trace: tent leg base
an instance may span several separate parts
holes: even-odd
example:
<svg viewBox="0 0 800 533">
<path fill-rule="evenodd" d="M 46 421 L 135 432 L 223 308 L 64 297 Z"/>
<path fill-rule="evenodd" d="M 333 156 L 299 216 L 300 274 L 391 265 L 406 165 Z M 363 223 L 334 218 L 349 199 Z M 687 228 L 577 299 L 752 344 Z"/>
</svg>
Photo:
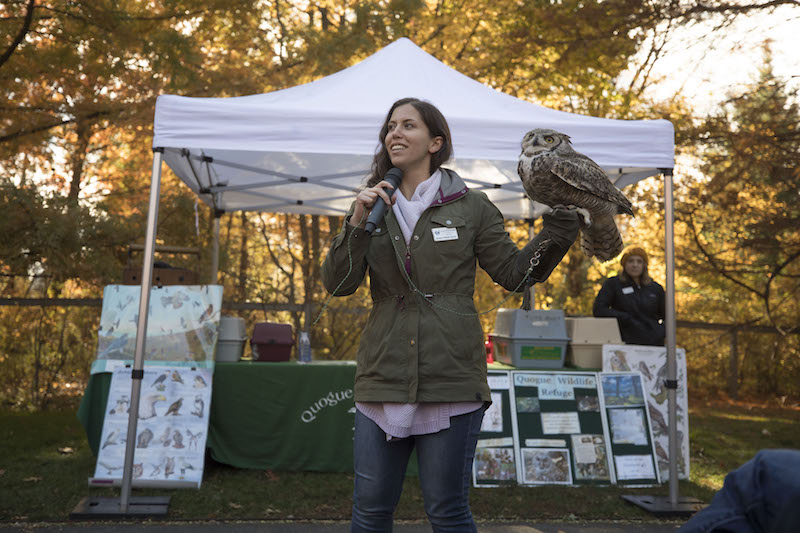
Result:
<svg viewBox="0 0 800 533">
<path fill-rule="evenodd" d="M 129 499 L 127 511 L 121 512 L 121 498 L 109 498 L 87 497 L 82 499 L 69 516 L 70 520 L 118 520 L 138 518 L 152 519 L 157 518 L 166 518 L 171 496 L 152 496 L 150 497 L 133 497 Z"/>
<path fill-rule="evenodd" d="M 664 517 L 683 517 L 687 518 L 707 505 L 700 500 L 689 497 L 679 497 L 677 502 L 673 503 L 668 496 L 634 495 L 622 495 L 621 498 L 626 501 L 640 507 L 654 515 Z"/>
</svg>

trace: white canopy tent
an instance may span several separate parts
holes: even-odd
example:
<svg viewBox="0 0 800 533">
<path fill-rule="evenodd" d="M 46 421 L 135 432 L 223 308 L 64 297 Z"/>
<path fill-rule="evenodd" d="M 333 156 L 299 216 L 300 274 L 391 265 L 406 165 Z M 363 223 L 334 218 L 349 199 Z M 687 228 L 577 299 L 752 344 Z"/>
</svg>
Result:
<svg viewBox="0 0 800 533">
<path fill-rule="evenodd" d="M 583 116 L 548 109 L 497 91 L 450 68 L 403 37 L 358 64 L 308 84 L 264 94 L 232 98 L 197 98 L 163 95 L 157 99 L 153 146 L 164 148 L 164 158 L 173 171 L 208 204 L 222 211 L 250 210 L 343 215 L 353 199 L 353 192 L 363 182 L 378 144 L 378 131 L 393 101 L 409 96 L 422 98 L 436 105 L 448 120 L 453 138 L 455 158 L 448 166 L 459 172 L 471 188 L 484 189 L 507 218 L 531 218 L 533 213 L 516 172 L 522 137 L 530 129 L 547 126 L 572 136 L 573 146 L 605 168 L 619 188 L 674 166 L 674 134 L 672 124 L 666 120 L 624 121 Z"/>
<path fill-rule="evenodd" d="M 535 214 L 515 172 L 523 133 L 538 127 L 552 128 L 572 136 L 574 148 L 597 161 L 619 188 L 660 172 L 665 175 L 668 381 L 675 384 L 674 256 L 672 230 L 672 169 L 674 165 L 674 130 L 667 120 L 623 121 L 576 115 L 545 108 L 496 91 L 444 65 L 404 37 L 352 67 L 307 84 L 265 94 L 231 98 L 191 98 L 162 94 L 156 104 L 153 145 L 154 157 L 132 385 L 128 434 L 120 507 L 122 513 L 129 513 L 131 478 L 144 349 L 153 262 L 162 159 L 206 203 L 215 209 L 215 215 L 238 210 L 344 215 L 366 175 L 378 143 L 378 131 L 392 102 L 409 95 L 427 100 L 437 106 L 448 120 L 453 138 L 455 161 L 446 165 L 458 171 L 470 187 L 484 190 L 507 218 L 530 218 Z M 670 503 L 677 506 L 677 438 L 670 423 Z M 675 390 L 669 389 L 670 420 L 675 420 Z"/>
</svg>

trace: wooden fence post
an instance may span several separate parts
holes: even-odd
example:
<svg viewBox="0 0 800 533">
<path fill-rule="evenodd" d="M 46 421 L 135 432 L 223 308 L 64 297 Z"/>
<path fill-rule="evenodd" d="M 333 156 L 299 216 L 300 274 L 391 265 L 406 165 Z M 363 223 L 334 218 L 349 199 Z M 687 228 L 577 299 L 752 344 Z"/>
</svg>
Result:
<svg viewBox="0 0 800 533">
<path fill-rule="evenodd" d="M 728 385 L 728 391 L 730 398 L 736 400 L 738 396 L 738 332 L 736 328 L 732 328 L 730 331 L 730 347 L 729 362 Z"/>
</svg>

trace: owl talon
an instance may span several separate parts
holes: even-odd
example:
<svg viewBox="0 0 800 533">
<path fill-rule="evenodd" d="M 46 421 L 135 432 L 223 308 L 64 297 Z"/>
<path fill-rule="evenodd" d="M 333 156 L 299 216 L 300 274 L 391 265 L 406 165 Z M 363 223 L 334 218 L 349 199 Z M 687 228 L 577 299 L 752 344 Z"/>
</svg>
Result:
<svg viewBox="0 0 800 533">
<path fill-rule="evenodd" d="M 591 215 L 588 209 L 579 207 L 571 204 L 566 205 L 559 204 L 551 207 L 551 212 L 557 209 L 564 209 L 577 212 L 581 219 L 584 229 L 588 228 L 592 225 Z"/>
<path fill-rule="evenodd" d="M 588 228 L 591 226 L 592 222 L 590 213 L 587 209 L 578 207 L 570 204 L 567 208 L 575 211 L 581 216 L 583 223 L 584 228 Z"/>
</svg>

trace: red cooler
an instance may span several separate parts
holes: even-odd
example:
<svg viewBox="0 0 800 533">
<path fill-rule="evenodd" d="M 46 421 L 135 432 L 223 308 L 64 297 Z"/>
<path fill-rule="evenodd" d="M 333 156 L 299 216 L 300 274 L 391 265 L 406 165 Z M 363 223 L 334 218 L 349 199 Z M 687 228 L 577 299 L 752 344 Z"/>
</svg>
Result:
<svg viewBox="0 0 800 533">
<path fill-rule="evenodd" d="M 253 334 L 250 340 L 253 359 L 254 361 L 269 362 L 289 361 L 292 348 L 294 344 L 294 338 L 291 324 L 272 323 L 266 322 L 264 323 L 257 323 L 254 325 Z"/>
</svg>

